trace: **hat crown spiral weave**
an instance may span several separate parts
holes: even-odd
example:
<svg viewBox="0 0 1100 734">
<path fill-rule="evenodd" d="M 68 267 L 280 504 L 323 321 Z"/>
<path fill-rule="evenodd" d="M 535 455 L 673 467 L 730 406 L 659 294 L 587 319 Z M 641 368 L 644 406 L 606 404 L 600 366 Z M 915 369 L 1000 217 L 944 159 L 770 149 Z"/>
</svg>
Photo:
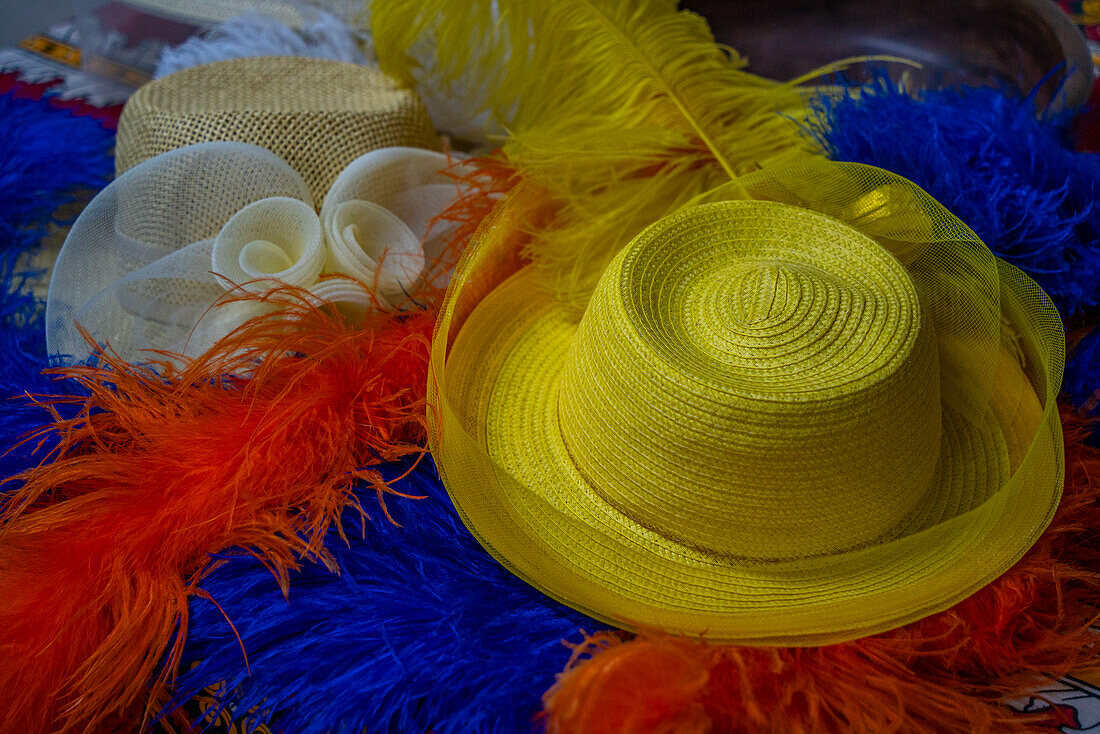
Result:
<svg viewBox="0 0 1100 734">
<path fill-rule="evenodd" d="M 941 441 L 940 379 L 935 336 L 910 278 L 900 263 L 877 242 L 836 219 L 801 208 L 772 202 L 738 201 L 708 205 L 666 218 L 640 235 L 604 274 L 577 331 L 558 389 L 558 416 L 564 441 L 577 467 L 604 499 L 647 527 L 685 544 L 722 555 L 781 560 L 838 552 L 877 542 L 902 526 L 934 483 Z"/>
</svg>

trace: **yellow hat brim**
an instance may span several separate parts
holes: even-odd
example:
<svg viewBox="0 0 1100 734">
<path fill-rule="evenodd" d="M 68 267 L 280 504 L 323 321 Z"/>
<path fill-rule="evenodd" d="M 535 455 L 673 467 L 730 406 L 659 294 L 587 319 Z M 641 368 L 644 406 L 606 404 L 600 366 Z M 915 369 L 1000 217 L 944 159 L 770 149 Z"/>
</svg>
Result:
<svg viewBox="0 0 1100 734">
<path fill-rule="evenodd" d="M 891 629 L 952 606 L 1003 574 L 1030 548 L 1051 520 L 1061 494 L 1064 471 L 1061 429 L 1053 399 L 1060 376 L 1060 322 L 1049 300 L 1031 280 L 1011 266 L 998 261 L 1001 314 L 1008 334 L 1025 334 L 1030 343 L 1000 350 L 985 415 L 962 417 L 945 406 L 942 456 L 934 489 L 896 536 L 857 551 L 780 561 L 724 557 L 684 545 L 632 520 L 602 498 L 577 470 L 562 437 L 557 415 L 556 390 L 577 326 L 525 267 L 491 289 L 463 319 L 455 335 L 448 329 L 458 297 L 453 293 L 442 318 L 433 356 L 433 449 L 441 476 L 463 520 L 480 542 L 509 569 L 553 598 L 596 618 L 626 629 L 658 628 L 720 642 L 795 645 L 827 644 Z M 472 253 L 456 275 L 460 291 L 485 265 L 483 253 Z M 1020 366 L 1020 354 L 1033 360 L 1051 354 L 1056 366 L 1038 379 Z"/>
</svg>

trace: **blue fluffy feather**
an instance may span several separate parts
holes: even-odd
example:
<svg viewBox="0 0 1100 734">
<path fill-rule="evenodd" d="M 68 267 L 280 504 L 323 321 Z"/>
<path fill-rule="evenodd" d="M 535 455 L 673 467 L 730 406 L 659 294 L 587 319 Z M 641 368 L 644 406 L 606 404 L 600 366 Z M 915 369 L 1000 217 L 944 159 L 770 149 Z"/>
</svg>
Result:
<svg viewBox="0 0 1100 734">
<path fill-rule="evenodd" d="M 531 730 L 541 697 L 572 654 L 562 640 L 580 641 L 579 628 L 594 632 L 600 624 L 553 601 L 508 572 L 478 545 L 459 519 L 429 459 L 396 485 L 398 490 L 427 498 L 387 503 L 401 527 L 393 526 L 376 512 L 363 529 L 357 514 L 347 513 L 343 524 L 350 546 L 333 531 L 327 539 L 341 570 L 337 576 L 314 564 L 291 576 L 289 602 L 283 599 L 271 574 L 253 557 L 232 556 L 203 584 L 218 604 L 194 599 L 184 670 L 195 664 L 177 683 L 181 701 L 208 685 L 224 680 L 234 695 L 229 698 L 236 713 L 250 712 L 249 723 L 271 722 L 276 730 L 307 734 L 333 732 L 410 732 L 512 734 Z M 227 617 L 232 621 L 248 655 L 248 668 Z"/>
<path fill-rule="evenodd" d="M 1036 116 L 1033 99 L 986 88 L 928 91 L 916 99 L 881 81 L 861 90 L 858 95 L 826 96 L 816 100 L 818 117 L 810 132 L 834 159 L 876 165 L 915 181 L 973 229 L 996 254 L 1024 270 L 1049 293 L 1065 320 L 1095 320 L 1100 302 L 1100 156 L 1073 151 L 1069 131 L 1072 114 Z M 1100 386 L 1100 356 L 1095 335 L 1083 340 L 1066 364 L 1065 388 L 1076 404 L 1084 404 Z"/>
<path fill-rule="evenodd" d="M 854 95 L 820 97 L 817 102 L 818 121 L 811 130 L 833 159 L 869 164 L 890 170 L 917 183 L 968 225 L 984 240 L 993 252 L 1029 273 L 1050 295 L 1066 319 L 1100 306 L 1100 156 L 1073 152 L 1067 132 L 1070 118 L 1066 115 L 1036 117 L 1032 100 L 986 88 L 926 91 L 917 100 L 887 83 L 878 83 Z"/>
<path fill-rule="evenodd" d="M 1063 392 L 1075 406 L 1089 408 L 1094 414 L 1100 406 L 1100 330 L 1094 329 L 1083 337 L 1076 345 L 1068 362 L 1062 388 Z M 1090 443 L 1096 445 L 1100 436 L 1094 433 L 1090 438 Z"/>
<path fill-rule="evenodd" d="M 58 208 L 72 201 L 77 191 L 102 188 L 113 171 L 112 149 L 114 134 L 94 120 L 52 107 L 44 100 L 17 98 L 9 93 L 0 95 L 0 477 L 9 477 L 34 462 L 29 444 L 4 452 L 19 441 L 24 434 L 49 422 L 49 414 L 28 404 L 24 396 L 48 391 L 57 392 L 69 388 L 41 374 L 50 365 L 44 341 L 44 302 L 30 290 L 26 276 L 19 271 L 22 260 L 38 246 Z"/>
</svg>

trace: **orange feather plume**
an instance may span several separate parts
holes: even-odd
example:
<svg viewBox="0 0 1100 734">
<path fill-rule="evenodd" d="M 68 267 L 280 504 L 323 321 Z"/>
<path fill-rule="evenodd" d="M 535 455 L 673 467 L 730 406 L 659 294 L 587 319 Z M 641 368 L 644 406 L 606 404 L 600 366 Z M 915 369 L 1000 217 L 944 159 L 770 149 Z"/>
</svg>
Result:
<svg viewBox="0 0 1100 734">
<path fill-rule="evenodd" d="M 449 206 L 430 223 L 433 227 L 441 221 L 453 225 L 437 262 L 429 264 L 427 280 L 434 280 L 439 274 L 452 270 L 457 263 L 467 243 L 503 197 L 520 183 L 520 177 L 505 155 L 498 150 L 490 154 L 457 162 L 440 172 L 455 181 L 459 193 Z"/>
<path fill-rule="evenodd" d="M 718 646 L 653 632 L 633 637 L 608 633 L 592 636 L 575 649 L 572 661 L 543 699 L 550 734 L 731 732 L 791 734 L 815 732 L 996 733 L 1047 731 L 1061 723 L 1057 709 L 1026 715 L 1013 712 L 1004 701 L 1027 697 L 1043 679 L 1100 667 L 1100 648 L 1095 628 L 1100 611 L 1100 451 L 1084 443 L 1093 426 L 1067 408 L 1062 414 L 1066 445 L 1066 483 L 1063 499 L 1053 523 L 1029 553 L 1006 574 L 956 607 L 893 631 L 846 643 L 814 648 L 765 648 Z"/>
<path fill-rule="evenodd" d="M 263 559 L 286 590 L 288 572 L 305 559 L 327 560 L 322 537 L 352 499 L 352 486 L 365 479 L 382 499 L 393 492 L 372 466 L 424 451 L 424 396 L 433 313 L 381 317 L 362 327 L 286 291 L 267 296 L 291 301 L 281 312 L 248 322 L 200 358 L 177 368 L 167 360 L 152 369 L 128 365 L 107 351 L 100 351 L 101 365 L 58 370 L 59 376 L 80 382 L 88 397 L 38 397 L 41 406 L 77 403 L 79 415 L 69 420 L 54 412 L 58 446 L 46 462 L 14 479 L 23 485 L 5 495 L 0 515 L 0 686 L 8 698 L 0 713 L 0 732 L 99 731 L 116 715 L 138 722 L 158 705 L 179 659 L 187 631 L 189 595 L 202 595 L 201 580 L 217 562 L 211 555 L 235 547 Z"/>
</svg>

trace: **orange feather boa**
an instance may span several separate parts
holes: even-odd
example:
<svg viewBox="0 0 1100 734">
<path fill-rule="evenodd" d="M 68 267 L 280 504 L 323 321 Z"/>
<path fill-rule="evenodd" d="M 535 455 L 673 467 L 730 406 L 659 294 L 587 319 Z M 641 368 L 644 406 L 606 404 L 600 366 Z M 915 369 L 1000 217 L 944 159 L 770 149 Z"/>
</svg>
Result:
<svg viewBox="0 0 1100 734">
<path fill-rule="evenodd" d="M 59 444 L 48 460 L 16 479 L 23 485 L 5 495 L 0 517 L 0 685 L 8 700 L 0 710 L 0 732 L 103 731 L 112 717 L 123 716 L 133 726 L 161 704 L 186 639 L 189 595 L 204 595 L 202 579 L 218 563 L 212 555 L 235 547 L 263 559 L 286 590 L 288 572 L 305 559 L 327 561 L 322 538 L 351 499 L 352 486 L 361 479 L 373 484 L 381 501 L 391 491 L 373 466 L 424 450 L 424 396 L 433 313 L 390 317 L 363 328 L 297 299 L 277 318 L 259 318 L 247 324 L 202 357 L 177 369 L 165 361 L 157 371 L 131 366 L 103 351 L 100 366 L 59 369 L 59 375 L 82 383 L 87 398 L 40 397 L 44 407 L 76 401 L 80 413 L 71 420 L 55 418 Z"/>
</svg>

